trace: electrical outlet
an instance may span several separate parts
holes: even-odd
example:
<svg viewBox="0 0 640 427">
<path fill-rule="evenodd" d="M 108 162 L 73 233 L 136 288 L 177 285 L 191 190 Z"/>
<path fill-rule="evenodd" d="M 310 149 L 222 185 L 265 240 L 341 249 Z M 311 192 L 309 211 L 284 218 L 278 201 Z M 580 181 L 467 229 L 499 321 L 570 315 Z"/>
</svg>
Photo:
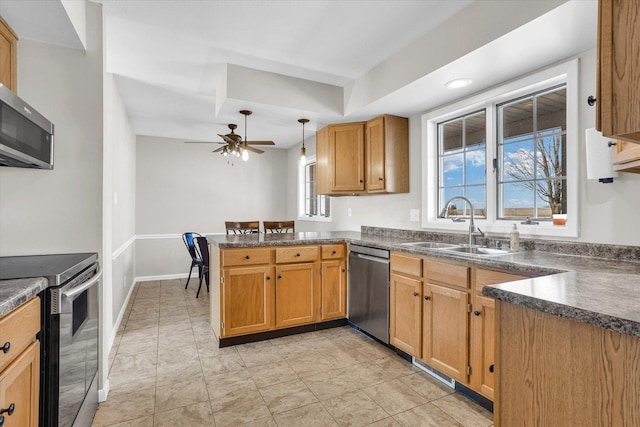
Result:
<svg viewBox="0 0 640 427">
<path fill-rule="evenodd" d="M 419 222 L 420 218 L 420 213 L 419 209 L 411 209 L 410 212 L 410 221 L 415 222 Z"/>
<path fill-rule="evenodd" d="M 348 217 L 351 217 L 352 215 L 352 209 L 349 207 L 347 211 Z"/>
</svg>

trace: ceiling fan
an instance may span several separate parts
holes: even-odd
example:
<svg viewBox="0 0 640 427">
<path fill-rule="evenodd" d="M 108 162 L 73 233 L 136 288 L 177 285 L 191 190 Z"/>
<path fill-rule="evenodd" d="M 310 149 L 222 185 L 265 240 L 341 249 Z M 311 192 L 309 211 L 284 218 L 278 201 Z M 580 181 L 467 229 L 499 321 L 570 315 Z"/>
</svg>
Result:
<svg viewBox="0 0 640 427">
<path fill-rule="evenodd" d="M 253 111 L 245 110 L 238 111 L 245 116 L 245 137 L 244 139 L 239 135 L 234 132 L 237 127 L 237 124 L 227 124 L 231 132 L 225 135 L 218 134 L 223 140 L 223 142 L 203 141 L 185 141 L 185 143 L 214 143 L 223 144 L 224 146 L 212 151 L 215 152 L 220 152 L 224 156 L 233 155 L 238 157 L 242 157 L 243 161 L 248 161 L 249 151 L 261 154 L 265 151 L 251 146 L 252 145 L 275 145 L 274 141 L 246 141 L 246 134 L 247 116 L 251 115 Z"/>
</svg>

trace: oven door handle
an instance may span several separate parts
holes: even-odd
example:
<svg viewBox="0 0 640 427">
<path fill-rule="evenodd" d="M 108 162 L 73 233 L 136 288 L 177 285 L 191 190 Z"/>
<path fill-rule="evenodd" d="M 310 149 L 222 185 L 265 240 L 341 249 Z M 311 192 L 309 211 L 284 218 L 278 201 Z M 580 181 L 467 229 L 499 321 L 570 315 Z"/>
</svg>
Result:
<svg viewBox="0 0 640 427">
<path fill-rule="evenodd" d="M 74 299 L 78 295 L 95 285 L 100 279 L 102 274 L 101 268 L 102 267 L 98 266 L 95 275 L 91 279 L 76 287 L 74 287 L 69 290 L 65 290 L 61 291 L 62 296 L 68 299 Z"/>
</svg>

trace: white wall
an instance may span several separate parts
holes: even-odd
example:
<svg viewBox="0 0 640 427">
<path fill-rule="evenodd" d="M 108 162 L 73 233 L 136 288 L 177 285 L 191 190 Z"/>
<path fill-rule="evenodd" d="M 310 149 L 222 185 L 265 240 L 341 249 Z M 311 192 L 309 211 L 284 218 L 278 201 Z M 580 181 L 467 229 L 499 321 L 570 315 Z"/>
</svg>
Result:
<svg viewBox="0 0 640 427">
<path fill-rule="evenodd" d="M 101 252 L 102 186 L 102 33 L 100 8 L 87 6 L 87 10 L 92 27 L 87 32 L 87 52 L 26 40 L 18 41 L 18 95 L 55 124 L 54 171 L 0 167 L 0 256 L 76 252 Z"/>
<path fill-rule="evenodd" d="M 586 171 L 584 130 L 595 125 L 595 108 L 589 107 L 586 102 L 587 96 L 595 94 L 596 84 L 596 49 L 580 54 L 580 103 L 579 107 L 580 157 L 580 180 L 579 201 L 581 220 L 581 231 L 578 240 L 584 242 L 630 245 L 640 245 L 640 227 L 637 222 L 640 217 L 640 198 L 635 196 L 640 188 L 640 174 L 621 173 L 612 185 L 586 180 Z M 359 231 L 361 225 L 406 229 L 422 229 L 420 223 L 409 221 L 410 209 L 421 209 L 421 147 L 422 143 L 421 114 L 410 118 L 409 132 L 410 146 L 410 193 L 402 194 L 367 196 L 349 196 L 332 198 L 332 212 L 333 220 L 330 225 L 323 223 L 307 223 L 309 229 L 353 230 Z M 288 208 L 290 212 L 296 212 L 296 204 L 290 201 L 297 197 L 296 187 L 290 184 L 288 188 L 289 198 Z M 292 160 L 299 155 L 299 145 L 290 149 L 288 166 L 291 171 L 295 171 L 296 166 Z M 349 207 L 352 211 L 352 217 L 346 215 Z M 307 147 L 307 153 L 313 152 Z"/>
<path fill-rule="evenodd" d="M 181 239 L 182 232 L 193 231 L 201 233 L 225 233 L 224 221 L 279 220 L 287 218 L 287 170 L 286 165 L 287 151 L 268 148 L 264 154 L 252 154 L 247 163 L 237 158 L 224 157 L 211 151 L 220 146 L 216 144 L 184 144 L 182 140 L 144 136 L 138 136 L 136 147 L 136 233 L 138 237 L 136 244 L 136 275 L 143 278 L 187 274 L 190 258 Z"/>
<path fill-rule="evenodd" d="M 125 303 L 134 283 L 135 273 L 135 150 L 136 137 L 131 127 L 124 104 L 111 73 L 104 74 L 104 154 L 103 158 L 104 166 L 103 186 L 104 190 L 104 230 L 103 241 L 104 253 L 111 256 L 105 256 L 103 264 L 104 277 L 103 284 L 105 291 L 103 302 L 105 309 L 105 334 L 111 342 L 114 337 L 116 328 L 125 308 Z"/>
</svg>

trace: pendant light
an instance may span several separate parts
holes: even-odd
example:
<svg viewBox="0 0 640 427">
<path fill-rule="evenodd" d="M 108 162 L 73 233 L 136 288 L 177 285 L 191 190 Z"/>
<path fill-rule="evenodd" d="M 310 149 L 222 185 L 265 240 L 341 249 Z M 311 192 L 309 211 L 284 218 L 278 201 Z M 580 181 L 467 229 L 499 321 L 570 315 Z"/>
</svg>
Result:
<svg viewBox="0 0 640 427">
<path fill-rule="evenodd" d="M 306 150 L 304 142 L 305 141 L 304 134 L 304 130 L 305 124 L 309 122 L 309 120 L 307 119 L 302 118 L 297 121 L 302 124 L 302 143 L 300 161 L 301 165 L 306 163 Z"/>
<path fill-rule="evenodd" d="M 252 112 L 248 110 L 241 110 L 240 113 L 244 115 L 244 140 L 239 144 L 241 148 L 241 156 L 242 160 L 246 162 L 247 161 L 249 160 L 249 150 L 246 148 L 248 147 L 247 140 L 247 116 L 251 114 Z"/>
</svg>

